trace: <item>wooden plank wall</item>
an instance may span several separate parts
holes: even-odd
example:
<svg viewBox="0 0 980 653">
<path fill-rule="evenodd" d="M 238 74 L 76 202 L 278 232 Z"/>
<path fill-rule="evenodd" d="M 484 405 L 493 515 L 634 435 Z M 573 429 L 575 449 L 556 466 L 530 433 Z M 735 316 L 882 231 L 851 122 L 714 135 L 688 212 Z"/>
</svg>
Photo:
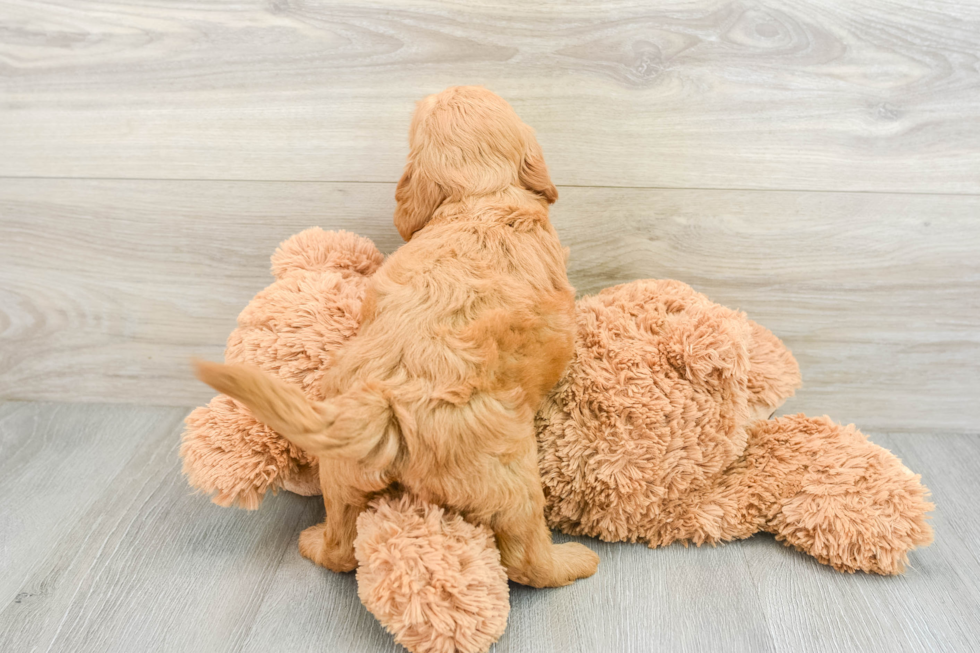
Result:
<svg viewBox="0 0 980 653">
<path fill-rule="evenodd" d="M 583 293 L 643 276 L 680 278 L 725 305 L 741 308 L 785 339 L 801 362 L 806 386 L 786 408 L 855 422 L 867 430 L 980 433 L 980 105 L 980 5 L 972 1 L 828 2 L 517 2 L 263 2 L 211 0 L 179 4 L 124 0 L 98 2 L 0 0 L 0 398 L 194 405 L 211 395 L 186 373 L 189 355 L 218 357 L 238 310 L 269 280 L 268 256 L 280 240 L 309 225 L 356 230 L 391 252 L 400 242 L 390 222 L 393 190 L 407 148 L 406 131 L 414 100 L 454 83 L 481 83 L 505 96 L 536 130 L 561 196 L 552 216 L 572 254 L 571 279 Z"/>
</svg>

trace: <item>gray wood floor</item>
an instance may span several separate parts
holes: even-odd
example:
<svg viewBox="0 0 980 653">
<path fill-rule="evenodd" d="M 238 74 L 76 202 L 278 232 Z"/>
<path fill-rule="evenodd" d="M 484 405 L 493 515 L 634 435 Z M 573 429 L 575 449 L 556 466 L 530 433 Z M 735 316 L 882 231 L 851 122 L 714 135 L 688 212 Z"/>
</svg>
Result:
<svg viewBox="0 0 980 653">
<path fill-rule="evenodd" d="M 11 402 L 0 404 L 0 552 L 0 651 L 273 651 L 401 651 L 358 601 L 353 574 L 331 574 L 300 557 L 296 543 L 300 530 L 322 518 L 320 501 L 284 493 L 269 499 L 258 512 L 222 509 L 191 493 L 180 474 L 177 446 L 184 408 Z M 937 505 L 935 517 L 936 543 L 912 555 L 912 568 L 900 578 L 840 574 L 763 536 L 719 547 L 649 549 L 644 546 L 587 541 L 602 557 L 599 574 L 565 589 L 538 590 L 512 585 L 512 611 L 508 629 L 493 651 L 531 653 L 683 651 L 972 651 L 980 640 L 980 525 L 977 513 L 979 438 L 961 435 L 878 434 L 875 438 L 923 475 Z"/>
</svg>

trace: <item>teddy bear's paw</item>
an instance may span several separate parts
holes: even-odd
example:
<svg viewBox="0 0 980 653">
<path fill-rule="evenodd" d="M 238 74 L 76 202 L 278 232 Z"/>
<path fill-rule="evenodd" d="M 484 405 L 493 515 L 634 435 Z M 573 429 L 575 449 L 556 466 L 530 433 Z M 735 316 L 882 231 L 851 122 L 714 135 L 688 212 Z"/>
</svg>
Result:
<svg viewBox="0 0 980 653">
<path fill-rule="evenodd" d="M 306 529 L 300 534 L 299 547 L 301 555 L 315 563 L 337 573 L 343 573 L 353 571 L 357 566 L 353 545 L 344 546 L 332 541 L 325 522 Z"/>
<path fill-rule="evenodd" d="M 918 475 L 914 475 L 889 451 L 869 441 L 852 426 L 844 427 L 822 419 L 824 429 L 829 429 L 826 449 L 815 457 L 804 474 L 799 492 L 786 500 L 771 526 L 778 539 L 841 571 L 860 571 L 889 575 L 902 573 L 908 563 L 908 552 L 932 542 L 933 534 L 927 520 L 933 505 L 927 501 L 928 491 L 922 484 Z"/>
<path fill-rule="evenodd" d="M 272 272 L 279 279 L 293 272 L 346 270 L 367 276 L 374 273 L 383 261 L 383 256 L 370 239 L 345 231 L 325 231 L 318 227 L 313 227 L 293 236 L 282 243 L 272 257 Z"/>
</svg>

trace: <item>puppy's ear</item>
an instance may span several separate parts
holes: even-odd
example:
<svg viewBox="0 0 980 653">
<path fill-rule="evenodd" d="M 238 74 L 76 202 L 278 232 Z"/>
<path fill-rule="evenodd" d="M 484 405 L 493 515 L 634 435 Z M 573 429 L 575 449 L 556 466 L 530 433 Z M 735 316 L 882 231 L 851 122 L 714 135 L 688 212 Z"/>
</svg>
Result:
<svg viewBox="0 0 980 653">
<path fill-rule="evenodd" d="M 542 151 L 533 134 L 529 134 L 527 138 L 528 145 L 519 172 L 519 180 L 524 187 L 544 197 L 550 205 L 558 199 L 558 192 L 551 180 L 544 160 Z"/>
<path fill-rule="evenodd" d="M 405 241 L 409 241 L 413 234 L 424 226 L 431 218 L 434 212 L 445 199 L 445 195 L 439 186 L 421 172 L 413 162 L 409 160 L 396 187 L 395 197 L 397 204 L 394 215 L 394 224 Z"/>
</svg>

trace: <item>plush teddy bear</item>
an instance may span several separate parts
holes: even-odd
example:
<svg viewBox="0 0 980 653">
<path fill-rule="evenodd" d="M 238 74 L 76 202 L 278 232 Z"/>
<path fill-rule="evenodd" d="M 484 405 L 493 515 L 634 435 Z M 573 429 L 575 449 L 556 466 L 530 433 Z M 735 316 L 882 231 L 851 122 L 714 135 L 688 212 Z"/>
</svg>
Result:
<svg viewBox="0 0 980 653">
<path fill-rule="evenodd" d="M 539 460 L 550 526 L 566 533 L 662 546 L 676 541 L 717 544 L 763 531 L 841 571 L 901 574 L 909 551 L 932 541 L 926 487 L 893 454 L 874 444 L 852 426 L 843 427 L 824 417 L 790 416 L 768 419 L 801 382 L 795 359 L 774 335 L 742 314 L 715 304 L 680 281 L 643 280 L 617 286 L 577 301 L 577 343 L 573 360 L 537 414 Z M 509 609 L 508 585 L 491 532 L 405 493 L 379 496 L 357 521 L 358 596 L 408 650 L 420 652 L 484 651 L 503 633 Z M 226 361 L 251 364 L 300 386 L 312 399 L 320 399 L 320 381 L 335 351 L 358 330 L 364 287 L 384 258 L 367 238 L 312 228 L 284 241 L 271 259 L 275 282 L 256 296 L 240 316 L 226 348 Z M 320 494 L 315 460 L 257 421 L 236 401 L 222 395 L 188 415 L 181 451 L 188 481 L 220 505 L 257 509 L 267 491 L 282 488 L 304 495 Z"/>
</svg>

